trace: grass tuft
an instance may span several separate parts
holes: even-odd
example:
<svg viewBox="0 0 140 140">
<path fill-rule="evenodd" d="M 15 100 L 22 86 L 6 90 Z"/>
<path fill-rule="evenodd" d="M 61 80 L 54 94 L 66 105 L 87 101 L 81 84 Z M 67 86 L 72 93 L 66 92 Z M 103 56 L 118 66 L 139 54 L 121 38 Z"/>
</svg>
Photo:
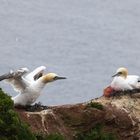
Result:
<svg viewBox="0 0 140 140">
<path fill-rule="evenodd" d="M 103 126 L 101 124 L 97 124 L 94 128 L 87 132 L 79 133 L 76 135 L 76 140 L 117 140 L 115 135 L 112 133 L 108 133 L 103 131 Z"/>
<path fill-rule="evenodd" d="M 91 102 L 87 104 L 87 107 L 95 108 L 101 110 L 103 110 L 103 105 L 97 102 L 92 102 L 91 100 Z"/>
</svg>

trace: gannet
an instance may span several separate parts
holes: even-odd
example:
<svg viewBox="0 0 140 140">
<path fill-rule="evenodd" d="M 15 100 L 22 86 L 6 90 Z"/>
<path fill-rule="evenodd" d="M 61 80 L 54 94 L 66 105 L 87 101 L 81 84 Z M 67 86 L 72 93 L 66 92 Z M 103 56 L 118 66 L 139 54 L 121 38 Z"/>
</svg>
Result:
<svg viewBox="0 0 140 140">
<path fill-rule="evenodd" d="M 15 71 L 11 71 L 8 73 L 0 76 L 0 81 L 4 80 L 10 83 L 13 87 L 15 91 L 19 93 L 19 94 L 14 97 L 12 97 L 13 102 L 14 100 L 14 105 L 17 106 L 24 106 L 33 104 L 40 95 L 42 90 L 45 86 L 47 83 L 55 81 L 61 79 L 66 79 L 66 77 L 61 77 L 54 73 L 52 73 L 44 74 L 44 70 L 47 68 L 45 66 L 41 66 L 35 69 L 35 70 L 28 74 L 28 68 L 20 68 L 19 70 Z"/>
<path fill-rule="evenodd" d="M 128 75 L 128 70 L 126 68 L 122 67 L 118 69 L 115 75 L 111 76 L 114 77 L 113 81 L 111 82 L 111 86 L 114 90 L 119 91 L 123 90 L 122 91 L 126 90 L 139 89 L 140 87 L 140 77 L 136 75 Z"/>
</svg>

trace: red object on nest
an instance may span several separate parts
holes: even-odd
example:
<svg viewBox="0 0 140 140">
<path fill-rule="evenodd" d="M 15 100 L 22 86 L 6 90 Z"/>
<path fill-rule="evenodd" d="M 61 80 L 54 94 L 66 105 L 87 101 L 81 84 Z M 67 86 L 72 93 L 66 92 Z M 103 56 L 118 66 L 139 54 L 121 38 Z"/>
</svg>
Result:
<svg viewBox="0 0 140 140">
<path fill-rule="evenodd" d="M 105 88 L 104 91 L 103 96 L 107 97 L 111 97 L 110 96 L 113 92 L 114 91 L 112 87 L 110 86 L 109 86 Z"/>
</svg>

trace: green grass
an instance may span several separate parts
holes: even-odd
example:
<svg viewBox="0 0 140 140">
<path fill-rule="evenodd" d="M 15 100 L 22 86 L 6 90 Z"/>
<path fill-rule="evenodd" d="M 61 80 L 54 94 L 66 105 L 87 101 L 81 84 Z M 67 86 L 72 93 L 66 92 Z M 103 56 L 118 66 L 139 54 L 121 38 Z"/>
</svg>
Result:
<svg viewBox="0 0 140 140">
<path fill-rule="evenodd" d="M 38 134 L 33 134 L 29 128 L 29 126 L 25 123 L 21 121 L 18 115 L 14 110 L 14 106 L 13 101 L 12 101 L 10 96 L 9 96 L 0 89 L 0 140 L 66 140 L 62 135 L 57 133 L 48 135 Z M 110 133 L 104 133 L 102 125 L 97 124 L 94 128 L 87 132 L 81 133 L 81 132 L 77 134 L 75 140 L 116 140 L 114 134 Z M 96 102 L 92 102 L 87 105 L 87 107 L 89 107 L 94 108 L 102 110 L 103 108 L 104 107 L 100 104 Z"/>
<path fill-rule="evenodd" d="M 103 126 L 101 124 L 97 124 L 94 128 L 87 132 L 79 133 L 78 133 L 75 140 L 117 140 L 115 135 L 114 134 L 109 132 L 109 133 L 103 131 Z"/>
<path fill-rule="evenodd" d="M 51 134 L 47 136 L 45 136 L 42 134 L 35 134 L 37 139 L 38 140 L 65 140 L 63 136 L 61 134 L 55 133 L 56 134 Z"/>
<path fill-rule="evenodd" d="M 0 136 L 1 140 L 26 140 L 24 139 L 29 140 L 35 140 L 35 137 L 31 132 L 28 127 L 28 125 L 20 121 L 20 120 L 16 112 L 13 110 L 14 106 L 13 101 L 12 101 L 10 96 L 9 96 L 0 89 Z"/>
<path fill-rule="evenodd" d="M 13 109 L 14 109 L 14 105 L 12 99 L 11 101 L 11 97 L 7 95 L 7 94 L 3 92 L 1 88 L 0 89 L 0 140 L 64 140 L 63 136 L 59 134 L 51 134 L 47 136 L 41 135 L 33 134 L 30 130 L 28 125 L 22 122 L 17 114 Z"/>
<path fill-rule="evenodd" d="M 95 108 L 101 110 L 103 110 L 103 105 L 97 102 L 92 102 L 91 100 L 91 102 L 87 104 L 87 107 Z"/>
</svg>

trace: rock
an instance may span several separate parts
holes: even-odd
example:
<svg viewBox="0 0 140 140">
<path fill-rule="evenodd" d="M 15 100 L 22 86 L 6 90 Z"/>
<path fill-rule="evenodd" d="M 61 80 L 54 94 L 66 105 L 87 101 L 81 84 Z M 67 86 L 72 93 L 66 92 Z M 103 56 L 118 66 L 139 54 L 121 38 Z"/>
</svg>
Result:
<svg viewBox="0 0 140 140">
<path fill-rule="evenodd" d="M 114 134 L 117 138 L 117 140 L 125 140 L 123 139 L 132 140 L 139 140 L 140 136 L 140 98 L 136 96 L 124 95 L 120 95 L 122 96 L 114 96 L 109 98 L 105 97 L 101 97 L 96 99 L 94 99 L 86 103 L 83 103 L 71 105 L 66 105 L 49 107 L 45 110 L 32 112 L 26 111 L 23 109 L 15 109 L 18 113 L 21 119 L 29 124 L 33 132 L 40 133 L 40 132 L 46 134 L 58 133 L 62 134 L 65 138 L 67 140 L 75 140 L 76 138 L 77 133 L 84 133 L 88 132 L 92 129 L 98 124 L 102 124 L 104 126 L 103 129 L 104 132 L 110 132 Z"/>
</svg>

